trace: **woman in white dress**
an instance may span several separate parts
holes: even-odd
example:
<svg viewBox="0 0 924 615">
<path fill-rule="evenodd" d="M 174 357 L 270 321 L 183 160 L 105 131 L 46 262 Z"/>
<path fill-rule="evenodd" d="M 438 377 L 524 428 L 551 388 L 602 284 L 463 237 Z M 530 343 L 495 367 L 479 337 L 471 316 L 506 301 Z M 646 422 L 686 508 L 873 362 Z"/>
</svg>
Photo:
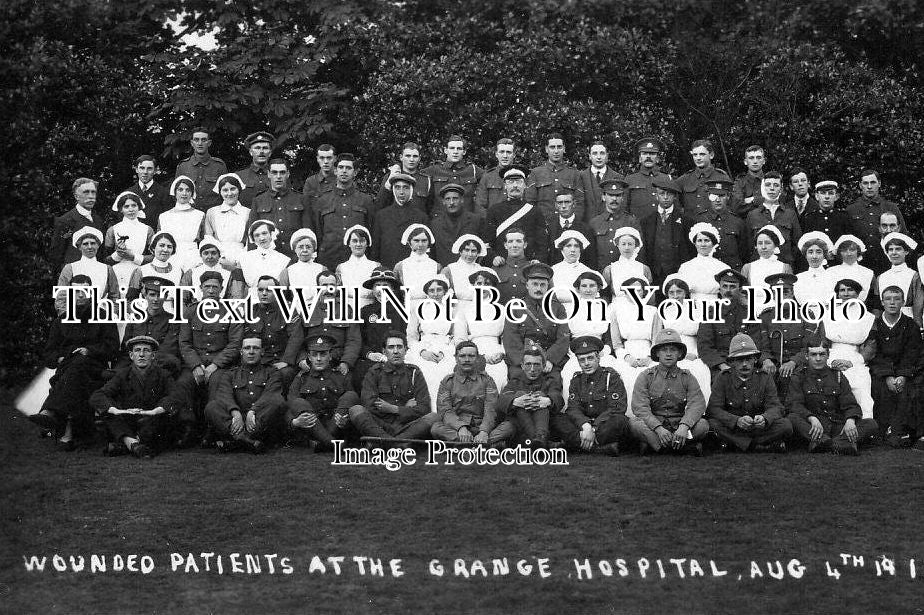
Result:
<svg viewBox="0 0 924 615">
<path fill-rule="evenodd" d="M 277 251 L 275 243 L 279 233 L 277 228 L 273 222 L 261 219 L 253 222 L 248 229 L 248 238 L 256 245 L 255 249 L 242 253 L 240 260 L 240 269 L 235 271 L 232 280 L 232 289 L 237 284 L 243 284 L 244 288 L 243 297 L 251 294 L 261 276 L 267 275 L 279 280 L 284 269 L 290 264 L 291 260 L 288 256 Z"/>
<path fill-rule="evenodd" d="M 562 232 L 555 241 L 555 246 L 561 253 L 564 260 L 552 265 L 553 274 L 552 283 L 556 298 L 566 307 L 566 312 L 570 312 L 574 299 L 571 290 L 579 276 L 583 273 L 592 270 L 580 260 L 582 253 L 589 245 L 589 240 L 579 231 L 570 229 Z"/>
<path fill-rule="evenodd" d="M 700 222 L 693 225 L 688 234 L 689 239 L 697 251 L 697 256 L 692 259 L 681 264 L 677 273 L 688 285 L 689 297 L 696 301 L 714 299 L 718 296 L 719 286 L 715 276 L 729 267 L 713 255 L 721 240 L 721 235 L 714 225 L 704 222 Z"/>
<path fill-rule="evenodd" d="M 141 291 L 141 280 L 145 277 L 153 276 L 168 280 L 175 285 L 179 285 L 181 281 L 183 272 L 172 260 L 175 250 L 176 242 L 172 235 L 166 232 L 157 232 L 152 236 L 149 249 L 153 256 L 151 261 L 141 266 L 134 271 L 130 280 L 126 298 L 132 300 L 138 297 Z M 172 300 L 165 300 L 163 307 L 165 311 L 176 314 L 175 307 Z M 198 281 L 194 281 L 193 286 L 198 286 Z"/>
<path fill-rule="evenodd" d="M 624 281 L 634 277 L 646 279 L 650 283 L 652 279 L 650 268 L 646 265 L 636 260 L 643 245 L 640 232 L 633 227 L 621 227 L 615 231 L 613 241 L 619 251 L 619 257 L 602 271 L 603 277 L 610 288 L 613 299 L 625 295 L 621 287 Z"/>
<path fill-rule="evenodd" d="M 125 191 L 118 195 L 112 204 L 112 211 L 122 213 L 122 220 L 111 226 L 106 232 L 104 244 L 109 254 L 107 261 L 112 267 L 117 277 L 121 293 L 124 297 L 132 274 L 136 268 L 151 260 L 152 256 L 144 254 L 154 232 L 152 228 L 140 220 L 139 215 L 145 206 L 143 201 L 135 192 Z"/>
<path fill-rule="evenodd" d="M 202 293 L 200 287 L 200 276 L 207 271 L 216 271 L 222 276 L 223 283 L 220 297 L 227 297 L 230 283 L 231 272 L 221 265 L 222 256 L 220 244 L 215 238 L 205 235 L 199 243 L 199 251 L 201 262 L 192 269 L 184 271 L 181 278 L 181 285 L 194 287 L 193 295 L 197 301 L 202 299 Z"/>
<path fill-rule="evenodd" d="M 423 285 L 437 275 L 440 267 L 438 263 L 427 255 L 430 247 L 434 242 L 434 237 L 431 231 L 426 225 L 416 223 L 408 226 L 401 237 L 401 243 L 410 247 L 410 255 L 396 264 L 394 271 L 403 286 L 408 288 L 408 304 L 411 312 L 426 296 L 423 290 Z"/>
<path fill-rule="evenodd" d="M 92 287 L 97 290 L 99 299 L 119 299 L 121 295 L 118 279 L 112 267 L 103 262 L 99 261 L 96 257 L 103 240 L 103 234 L 97 229 L 90 226 L 85 226 L 72 233 L 72 245 L 81 252 L 81 258 L 74 262 L 65 264 L 59 275 L 57 286 L 69 286 L 73 277 L 80 274 L 88 276 L 92 282 Z M 66 309 L 66 294 L 62 291 L 55 300 L 56 310 L 62 315 Z"/>
<path fill-rule="evenodd" d="M 655 338 L 662 329 L 667 328 L 677 331 L 687 348 L 687 354 L 684 359 L 678 362 L 678 366 L 691 372 L 699 385 L 707 402 L 711 392 L 711 374 L 709 369 L 698 355 L 697 335 L 700 324 L 699 320 L 690 317 L 689 313 L 685 308 L 678 314 L 670 308 L 665 308 L 665 319 L 656 316 L 655 333 Z M 662 291 L 666 298 L 676 301 L 682 305 L 691 297 L 690 289 L 686 281 L 677 274 L 668 275 L 662 286 Z"/>
<path fill-rule="evenodd" d="M 881 241 L 881 246 L 891 264 L 890 268 L 878 276 L 873 285 L 875 300 L 875 307 L 880 308 L 881 304 L 879 298 L 880 291 L 891 286 L 896 286 L 904 292 L 905 304 L 902 308 L 902 312 L 916 321 L 918 327 L 922 327 L 922 311 L 924 311 L 924 288 L 918 272 L 907 264 L 907 256 L 917 248 L 917 242 L 910 237 L 900 232 L 890 232 Z"/>
<path fill-rule="evenodd" d="M 858 318 L 862 305 L 854 305 L 850 310 L 851 319 L 840 317 L 833 319 L 827 312 L 823 322 L 825 335 L 832 343 L 829 355 L 829 367 L 842 373 L 849 383 L 852 391 L 861 409 L 863 419 L 873 418 L 873 400 L 871 394 L 871 377 L 864 354 L 868 356 L 875 351 L 873 342 L 868 339 L 876 317 L 868 311 L 862 318 Z M 851 299 L 858 299 L 861 287 L 858 281 L 850 279 L 841 279 L 836 284 L 837 302 L 836 313 L 842 317 L 842 303 Z"/>
<path fill-rule="evenodd" d="M 179 268 L 183 270 L 193 268 L 199 261 L 198 242 L 203 235 L 203 226 L 205 215 L 202 211 L 193 208 L 192 204 L 195 197 L 195 185 L 189 177 L 180 176 L 173 181 L 170 188 L 170 195 L 175 197 L 176 203 L 174 207 L 160 214 L 158 222 L 158 230 L 169 233 L 177 241 L 176 250 L 173 258 Z"/>
<path fill-rule="evenodd" d="M 508 381 L 508 370 L 505 360 L 505 352 L 501 342 L 504 326 L 504 318 L 492 320 L 487 317 L 492 313 L 486 309 L 482 311 L 482 320 L 476 320 L 476 304 L 472 301 L 456 309 L 454 335 L 454 342 L 469 340 L 475 343 L 486 364 L 485 370 L 494 380 L 500 392 Z M 468 277 L 473 290 L 480 287 L 497 289 L 500 279 L 495 271 L 481 266 Z M 489 297 L 485 296 L 485 302 Z"/>
<path fill-rule="evenodd" d="M 612 353 L 611 332 L 612 306 L 599 296 L 606 287 L 606 282 L 601 274 L 589 269 L 579 274 L 572 284 L 578 295 L 577 310 L 574 315 L 568 322 L 571 340 L 582 336 L 592 336 L 602 341 L 604 346 L 600 353 L 600 366 L 612 367 L 618 371 L 621 367 Z M 573 376 L 581 371 L 578 361 L 573 352 L 569 350 L 568 358 L 561 372 L 564 399 L 566 408 L 570 389 L 570 383 Z"/>
<path fill-rule="evenodd" d="M 453 331 L 453 321 L 449 319 L 445 299 L 451 295 L 449 282 L 443 275 L 435 274 L 421 286 L 421 291 L 427 296 L 419 304 L 419 309 L 411 310 L 407 327 L 408 350 L 406 362 L 419 367 L 431 393 L 431 411 L 436 412 L 437 395 L 441 380 L 453 371 L 455 365 Z"/>
<path fill-rule="evenodd" d="M 834 251 L 834 247 L 829 236 L 825 233 L 820 231 L 812 231 L 803 235 L 798 242 L 798 246 L 809 266 L 807 270 L 797 274 L 797 279 L 793 286 L 794 297 L 801 306 L 811 302 L 826 303 L 834 293 L 833 286 L 835 282 L 826 268 L 827 260 Z"/>
<path fill-rule="evenodd" d="M 861 287 L 859 299 L 865 302 L 872 285 L 875 273 L 870 269 L 859 264 L 862 259 L 862 255 L 866 250 L 865 244 L 857 236 L 848 234 L 840 236 L 834 243 L 834 252 L 841 263 L 828 269 L 832 287 L 834 282 L 843 279 L 851 279 L 857 281 Z"/>
<path fill-rule="evenodd" d="M 653 337 L 657 311 L 655 307 L 647 304 L 642 306 L 641 315 L 635 300 L 624 293 L 613 301 L 613 317 L 611 325 L 611 337 L 614 353 L 617 358 L 618 371 L 623 380 L 629 398 L 629 409 L 626 414 L 631 415 L 631 396 L 637 376 L 651 365 L 650 350 Z M 643 288 L 650 283 L 644 278 L 635 277 L 623 282 L 623 286 L 635 286 L 640 295 L 644 294 Z"/>
<path fill-rule="evenodd" d="M 220 176 L 212 190 L 222 198 L 222 203 L 207 210 L 204 221 L 204 234 L 215 238 L 219 243 L 222 255 L 221 263 L 227 270 L 232 270 L 237 267 L 242 253 L 246 250 L 247 226 L 252 209 L 246 207 L 239 202 L 239 195 L 244 189 L 244 183 L 237 173 L 227 173 Z"/>
<path fill-rule="evenodd" d="M 302 295 L 307 302 L 314 298 L 318 275 L 327 268 L 315 261 L 317 250 L 317 241 L 315 233 L 311 229 L 303 228 L 294 232 L 290 239 L 290 247 L 298 260 L 284 269 L 279 277 L 279 286 L 289 286 L 302 288 Z"/>
<path fill-rule="evenodd" d="M 479 236 L 471 234 L 462 234 L 454 243 L 451 249 L 452 253 L 459 255 L 459 259 L 443 268 L 441 272 L 449 281 L 455 298 L 458 302 L 456 307 L 457 311 L 463 309 L 472 301 L 474 293 L 469 280 L 470 276 L 481 268 L 476 259 L 487 256 L 487 245 Z"/>
<path fill-rule="evenodd" d="M 350 290 L 350 305 L 352 305 L 354 293 L 359 293 L 359 305 L 360 309 L 372 303 L 373 295 L 372 291 L 363 287 L 363 283 L 370 278 L 374 269 L 381 266 L 380 262 L 369 259 L 366 255 L 368 249 L 371 245 L 371 232 L 363 225 L 354 225 L 345 231 L 343 243 L 351 250 L 351 256 L 345 261 L 337 265 L 335 273 L 339 276 L 343 286 Z"/>
</svg>

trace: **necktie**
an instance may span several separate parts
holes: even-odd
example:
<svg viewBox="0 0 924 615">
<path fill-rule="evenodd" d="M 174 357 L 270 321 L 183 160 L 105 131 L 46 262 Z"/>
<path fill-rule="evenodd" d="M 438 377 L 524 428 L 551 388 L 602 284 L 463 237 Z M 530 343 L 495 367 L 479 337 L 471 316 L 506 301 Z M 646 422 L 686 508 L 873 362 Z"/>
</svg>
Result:
<svg viewBox="0 0 924 615">
<path fill-rule="evenodd" d="M 564 231 L 570 229 L 571 224 L 570 220 L 565 220 L 562 226 Z"/>
<path fill-rule="evenodd" d="M 599 183 L 603 181 L 603 172 L 598 171 L 596 174 L 597 175 L 598 183 Z"/>
</svg>

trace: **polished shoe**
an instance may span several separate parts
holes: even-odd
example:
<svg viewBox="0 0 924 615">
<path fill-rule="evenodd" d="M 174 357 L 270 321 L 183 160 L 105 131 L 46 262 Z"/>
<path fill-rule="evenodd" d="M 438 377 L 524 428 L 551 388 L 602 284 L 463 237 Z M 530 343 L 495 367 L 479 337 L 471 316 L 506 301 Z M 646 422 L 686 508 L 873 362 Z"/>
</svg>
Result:
<svg viewBox="0 0 924 615">
<path fill-rule="evenodd" d="M 148 446 L 140 442 L 135 442 L 130 446 L 129 450 L 132 455 L 138 458 L 142 458 L 149 459 L 154 457 L 155 455 L 154 451 Z"/>
<path fill-rule="evenodd" d="M 830 451 L 832 447 L 832 439 L 828 437 L 823 437 L 822 439 L 815 441 L 811 441 L 808 446 L 808 452 L 813 453 L 821 453 Z"/>
<path fill-rule="evenodd" d="M 785 454 L 787 450 L 785 442 L 779 441 L 774 443 L 758 445 L 754 445 L 754 451 L 758 453 L 764 453 Z"/>
<path fill-rule="evenodd" d="M 859 454 L 858 444 L 849 442 L 844 444 L 833 442 L 832 447 L 832 451 L 835 455 L 858 456 Z"/>
<path fill-rule="evenodd" d="M 114 457 L 126 455 L 128 451 L 127 447 L 122 443 L 118 443 L 110 442 L 105 447 L 102 452 L 103 456 L 110 457 Z"/>
<path fill-rule="evenodd" d="M 49 411 L 43 410 L 38 413 L 29 416 L 28 419 L 35 424 L 47 432 L 54 434 L 61 428 L 61 422 Z"/>
</svg>

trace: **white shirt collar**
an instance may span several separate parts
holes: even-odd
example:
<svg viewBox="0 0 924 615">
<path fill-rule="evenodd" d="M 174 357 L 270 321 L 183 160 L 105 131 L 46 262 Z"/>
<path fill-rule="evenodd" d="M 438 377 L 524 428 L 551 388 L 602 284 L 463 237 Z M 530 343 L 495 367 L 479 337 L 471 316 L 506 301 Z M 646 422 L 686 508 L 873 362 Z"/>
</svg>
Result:
<svg viewBox="0 0 924 615">
<path fill-rule="evenodd" d="M 76 206 L 77 212 L 86 218 L 92 221 L 92 215 L 91 211 L 78 204 Z"/>
<path fill-rule="evenodd" d="M 139 182 L 139 187 L 141 187 L 142 191 L 145 191 L 150 189 L 153 184 L 153 179 L 146 184 L 143 184 Z"/>
</svg>

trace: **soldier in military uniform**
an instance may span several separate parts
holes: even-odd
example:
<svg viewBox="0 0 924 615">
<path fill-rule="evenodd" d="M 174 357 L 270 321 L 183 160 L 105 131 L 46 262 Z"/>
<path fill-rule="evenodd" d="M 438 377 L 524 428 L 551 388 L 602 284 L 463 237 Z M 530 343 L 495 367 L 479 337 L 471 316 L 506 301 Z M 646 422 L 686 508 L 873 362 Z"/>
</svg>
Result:
<svg viewBox="0 0 924 615">
<path fill-rule="evenodd" d="M 239 202 L 250 209 L 255 197 L 270 188 L 268 172 L 269 167 L 268 163 L 274 147 L 275 138 L 271 133 L 261 131 L 250 134 L 244 140 L 253 161 L 248 167 L 235 171 L 244 183 L 245 189 L 239 194 Z"/>
<path fill-rule="evenodd" d="M 765 364 L 770 361 L 766 340 L 759 322 L 753 323 L 744 323 L 748 309 L 745 296 L 740 289 L 748 281 L 741 273 L 732 269 L 727 269 L 714 276 L 720 285 L 720 296 L 730 301 L 729 305 L 722 306 L 719 316 L 723 322 L 716 324 L 705 322 L 701 324 L 697 337 L 697 341 L 700 358 L 711 369 L 713 381 L 722 372 L 730 370 L 731 366 L 728 362 L 728 349 L 733 337 L 739 334 L 748 334 L 751 339 L 756 340 L 762 351 L 761 361 Z"/>
<path fill-rule="evenodd" d="M 288 322 L 283 316 L 274 293 L 271 288 L 280 284 L 277 279 L 267 275 L 259 277 L 256 289 L 257 301 L 253 308 L 254 321 L 244 324 L 244 336 L 258 338 L 261 342 L 260 346 L 261 364 L 280 372 L 281 386 L 285 390 L 294 378 L 299 358 L 299 352 L 305 337 L 302 318 L 296 313 Z"/>
<path fill-rule="evenodd" d="M 395 329 L 406 329 L 407 323 L 401 316 L 391 299 L 386 300 L 383 295 L 389 287 L 398 303 L 402 300 L 400 282 L 394 272 L 388 269 L 376 268 L 368 280 L 363 281 L 363 287 L 373 292 L 374 300 L 360 309 L 360 330 L 362 338 L 359 356 L 353 375 L 354 386 L 361 389 L 365 374 L 372 365 L 386 361 L 382 350 L 388 331 Z M 384 313 L 388 321 L 387 323 L 381 318 L 385 305 Z"/>
<path fill-rule="evenodd" d="M 525 250 L 528 246 L 525 234 L 519 227 L 510 227 L 503 232 L 505 256 L 501 257 L 504 262 L 493 267 L 499 280 L 497 286 L 501 303 L 505 303 L 515 297 L 525 299 L 527 295 L 525 269 L 533 262 L 524 255 Z"/>
<path fill-rule="evenodd" d="M 552 132 L 547 139 L 545 150 L 547 157 L 547 161 L 541 165 L 532 169 L 527 179 L 527 185 L 524 200 L 537 206 L 545 217 L 549 217 L 555 214 L 555 202 L 558 195 L 567 193 L 573 195 L 575 204 L 574 210 L 579 221 L 584 218 L 584 193 L 579 170 L 564 163 L 565 146 L 562 134 Z"/>
<path fill-rule="evenodd" d="M 141 155 L 134 160 L 133 169 L 136 175 L 136 182 L 124 190 L 135 193 L 143 202 L 143 216 L 146 223 L 157 231 L 158 227 L 158 218 L 161 213 L 170 209 L 174 206 L 174 199 L 169 193 L 169 189 L 154 180 L 156 169 L 156 163 L 153 157 L 149 155 Z M 201 209 L 200 204 L 195 204 Z"/>
<path fill-rule="evenodd" d="M 340 156 L 336 166 L 336 184 L 335 188 L 320 195 L 313 203 L 313 228 L 318 238 L 318 252 L 316 261 L 331 269 L 350 258 L 350 249 L 343 244 L 343 237 L 346 230 L 357 224 L 369 228 L 370 209 L 372 205 L 372 197 L 359 191 L 355 185 L 356 172 L 355 157 L 351 154 L 345 153 Z"/>
<path fill-rule="evenodd" d="M 713 256 L 720 260 L 733 269 L 739 270 L 750 255 L 751 248 L 747 228 L 743 220 L 727 209 L 732 182 L 727 177 L 710 180 L 706 185 L 710 207 L 695 216 L 695 222 L 706 222 L 713 225 L 720 233 L 720 241 L 716 247 Z"/>
<path fill-rule="evenodd" d="M 386 358 L 385 362 L 375 364 L 366 372 L 361 392 L 361 404 L 351 408 L 349 412 L 351 421 L 361 435 L 381 438 L 424 439 L 430 435 L 432 426 L 438 418 L 436 414 L 430 412 L 431 403 L 430 396 L 423 374 L 417 366 L 405 363 L 407 348 L 406 338 L 403 333 L 393 330 L 386 334 L 382 352 Z"/>
<path fill-rule="evenodd" d="M 817 207 L 807 210 L 801 219 L 801 229 L 803 234 L 815 231 L 822 231 L 831 238 L 838 238 L 843 235 L 851 233 L 851 223 L 846 210 L 835 206 L 839 198 L 838 191 L 839 187 L 838 183 L 832 180 L 823 180 L 815 184 L 815 194 L 817 202 Z"/>
<path fill-rule="evenodd" d="M 558 324 L 549 319 L 542 307 L 543 299 L 551 283 L 553 272 L 551 267 L 543 263 L 534 263 L 524 268 L 523 274 L 527 281 L 526 317 L 520 324 L 509 320 L 505 322 L 502 339 L 506 353 L 505 357 L 511 377 L 519 376 L 524 350 L 530 341 L 543 348 L 546 354 L 543 372 L 548 373 L 554 370 L 560 371 L 567 360 L 568 343 L 570 332 L 567 324 Z M 565 314 L 564 308 L 554 297 L 550 303 L 554 314 L 560 320 L 564 320 Z"/>
<path fill-rule="evenodd" d="M 516 147 L 514 141 L 508 138 L 502 138 L 497 141 L 495 155 L 498 163 L 497 167 L 485 172 L 479 181 L 476 188 L 474 200 L 476 213 L 480 212 L 482 216 L 495 205 L 500 204 L 508 198 L 505 189 L 503 174 L 513 164 L 516 153 Z"/>
<path fill-rule="evenodd" d="M 176 398 L 182 405 L 176 417 L 181 426 L 177 446 L 187 447 L 193 444 L 200 419 L 199 411 L 203 390 L 208 390 L 208 398 L 213 398 L 219 380 L 214 377 L 218 370 L 230 368 L 238 359 L 243 333 L 243 325 L 238 323 L 222 322 L 222 317 L 227 316 L 227 308 L 217 303 L 214 310 L 209 310 L 207 315 L 215 317 L 215 322 L 206 322 L 197 313 L 198 302 L 189 306 L 184 313 L 185 322 L 180 325 L 179 344 L 183 367 L 176 386 Z M 221 292 L 223 281 L 221 274 L 216 271 L 205 271 L 199 278 L 203 300 L 217 300 Z"/>
<path fill-rule="evenodd" d="M 432 218 L 443 214 L 442 205 L 438 200 L 439 191 L 447 184 L 454 183 L 464 187 L 463 201 L 463 209 L 467 211 L 475 211 L 474 204 L 475 189 L 483 173 L 483 169 L 472 163 L 464 162 L 466 143 L 460 135 L 451 135 L 448 139 L 444 152 L 446 156 L 445 162 L 434 164 L 424 169 L 423 174 L 431 178 L 431 203 L 429 211 Z"/>
<path fill-rule="evenodd" d="M 195 193 L 197 197 L 195 207 L 204 212 L 212 206 L 221 204 L 221 198 L 211 191 L 220 176 L 228 173 L 227 166 L 223 160 L 210 154 L 209 149 L 212 142 L 209 131 L 202 126 L 193 128 L 190 141 L 193 152 L 189 157 L 181 161 L 176 168 L 175 177 L 185 176 L 191 178 L 195 185 Z M 148 223 L 157 230 L 156 219 Z M 171 203 L 168 208 L 172 207 Z"/>
<path fill-rule="evenodd" d="M 170 322 L 174 316 L 163 309 L 164 300 L 161 296 L 161 288 L 174 286 L 172 281 L 155 276 L 146 276 L 141 279 L 143 297 L 147 303 L 146 313 L 148 317 L 142 322 L 131 322 L 126 325 L 124 339 L 130 339 L 140 336 L 152 337 L 157 343 L 154 356 L 154 363 L 167 369 L 173 377 L 177 376 L 180 370 L 179 335 L 180 324 Z M 125 367 L 131 362 L 127 356 L 118 362 L 116 368 Z M 126 345 L 125 350 L 130 350 Z"/>
<path fill-rule="evenodd" d="M 757 364 L 762 354 L 750 336 L 742 333 L 733 336 L 726 356 L 731 368 L 714 377 L 706 414 L 711 428 L 721 440 L 743 452 L 767 452 L 786 453 L 785 440 L 792 434 L 793 428 L 789 420 L 783 417 L 783 407 L 777 395 L 775 383 L 770 375 L 757 369 Z"/>
<path fill-rule="evenodd" d="M 693 375 L 687 370 L 677 366 L 678 361 L 684 360 L 688 349 L 674 329 L 662 329 L 657 335 L 651 348 L 651 357 L 657 364 L 645 370 L 636 380 L 632 397 L 632 409 L 634 416 L 629 422 L 630 433 L 640 442 L 640 450 L 643 455 L 649 449 L 655 452 L 670 451 L 680 453 L 690 449 L 700 454 L 702 450 L 700 442 L 709 432 L 709 423 L 703 418 L 706 408 L 705 397 Z"/>
<path fill-rule="evenodd" d="M 547 262 L 549 241 L 544 217 L 535 205 L 524 201 L 525 181 L 526 176 L 524 170 L 514 166 L 505 171 L 504 180 L 507 200 L 492 207 L 487 213 L 482 237 L 489 243 L 488 255 L 485 262 L 497 266 L 503 264 L 505 235 L 508 230 L 515 227 L 521 229 L 526 241 L 526 254 L 528 258 Z"/>
<path fill-rule="evenodd" d="M 772 225 L 776 227 L 782 235 L 783 241 L 778 247 L 779 251 L 778 257 L 780 261 L 791 265 L 795 262 L 797 252 L 795 247 L 802 234 L 802 228 L 795 210 L 784 207 L 780 201 L 782 194 L 782 177 L 779 172 L 772 171 L 765 173 L 763 180 L 763 192 L 768 195 L 755 198 L 752 208 L 746 216 L 745 221 L 751 238 L 755 239 L 760 230 L 765 226 Z M 755 258 L 758 256 L 756 250 L 752 252 Z"/>
<path fill-rule="evenodd" d="M 316 442 L 316 453 L 333 450 L 333 440 L 344 435 L 349 422 L 350 409 L 361 401 L 354 390 L 349 378 L 330 367 L 333 341 L 329 336 L 322 335 L 308 339 L 307 346 L 309 354 L 310 370 L 301 372 L 293 381 L 288 391 L 286 423 L 296 442 L 306 443 L 306 438 Z"/>
<path fill-rule="evenodd" d="M 171 395 L 173 381 L 167 370 L 155 364 L 154 355 L 158 348 L 158 342 L 152 337 L 141 335 L 127 339 L 125 346 L 129 351 L 130 363 L 116 371 L 114 377 L 90 396 L 89 402 L 101 416 L 105 416 L 105 424 L 111 440 L 104 451 L 105 456 L 113 456 L 128 452 L 140 458 L 152 458 L 166 443 L 170 414 L 174 407 L 174 401 Z"/>
<path fill-rule="evenodd" d="M 372 244 L 370 248 L 370 258 L 381 263 L 385 267 L 392 268 L 407 256 L 407 246 L 401 243 L 401 238 L 405 230 L 412 224 L 420 224 L 427 225 L 428 219 L 424 211 L 412 205 L 411 201 L 417 181 L 414 176 L 398 173 L 390 177 L 392 199 L 371 218 Z M 443 188 L 461 196 L 462 187 L 450 184 Z M 461 203 L 459 203 L 455 211 L 459 211 Z"/>
<path fill-rule="evenodd" d="M 879 226 L 880 222 L 880 216 L 885 213 L 894 214 L 897 220 L 900 232 L 907 233 L 907 226 L 903 216 L 897 204 L 883 198 L 880 194 L 881 184 L 878 171 L 871 169 L 865 169 L 860 172 L 860 180 L 861 196 L 846 207 L 847 212 L 852 224 L 852 233 L 861 239 L 867 247 L 878 245 L 881 237 Z M 884 269 L 888 269 L 887 263 Z"/>
<path fill-rule="evenodd" d="M 218 373 L 216 390 L 205 408 L 205 414 L 214 429 L 222 451 L 230 450 L 236 444 L 256 454 L 265 452 L 265 442 L 272 433 L 278 429 L 285 404 L 281 372 L 264 360 L 261 338 L 245 334 L 240 351 L 241 365 Z"/>
<path fill-rule="evenodd" d="M 760 315 L 762 329 L 768 344 L 768 357 L 770 362 L 765 364 L 765 371 L 776 379 L 777 389 L 781 403 L 786 404 L 790 378 L 796 373 L 806 367 L 806 343 L 808 339 L 819 334 L 823 335 L 823 327 L 821 323 L 811 323 L 803 319 L 791 304 L 784 303 L 782 311 L 779 315 L 781 320 L 797 320 L 797 323 L 774 322 L 775 313 L 774 305 L 768 306 Z M 793 285 L 797 279 L 795 275 L 787 273 L 777 273 L 766 277 L 765 281 L 769 286 L 769 290 L 775 293 L 778 287 L 783 301 L 794 300 Z"/>
<path fill-rule="evenodd" d="M 454 184 L 448 184 L 442 188 L 442 197 L 446 215 L 440 216 L 433 219 L 430 224 L 435 240 L 431 248 L 431 257 L 443 266 L 447 266 L 458 259 L 450 249 L 461 235 L 470 234 L 480 237 L 483 231 L 483 217 L 477 212 L 470 212 L 462 209 L 462 199 L 463 190 L 461 186 Z"/>
<path fill-rule="evenodd" d="M 498 399 L 497 411 L 511 418 L 517 430 L 518 441 L 533 448 L 546 447 L 549 435 L 550 416 L 562 412 L 564 404 L 561 379 L 557 371 L 547 373 L 543 371 L 546 363 L 546 355 L 543 349 L 536 344 L 530 344 L 523 351 L 520 373 L 512 377 L 507 383 Z"/>
<path fill-rule="evenodd" d="M 676 181 L 681 190 L 681 203 L 684 215 L 694 217 L 710 208 L 707 185 L 711 182 L 729 177 L 726 172 L 713 166 L 712 162 L 715 154 L 712 143 L 708 140 L 701 139 L 693 142 L 690 153 L 694 163 L 694 169 L 680 176 Z"/>
<path fill-rule="evenodd" d="M 325 295 L 319 301 L 314 311 L 304 326 L 304 339 L 309 339 L 324 335 L 330 337 L 333 341 L 331 352 L 331 366 L 344 375 L 349 375 L 359 359 L 362 342 L 361 325 L 354 323 L 349 324 L 336 321 L 345 321 L 350 315 L 345 313 L 346 306 L 339 300 L 339 289 L 342 285 L 337 275 L 326 269 L 317 275 L 317 285 L 324 288 Z M 308 370 L 307 353 L 300 353 L 297 367 L 303 370 Z M 328 309 L 328 300 L 332 301 L 332 308 Z"/>
<path fill-rule="evenodd" d="M 290 247 L 291 236 L 297 229 L 310 228 L 312 223 L 310 207 L 306 208 L 301 195 L 290 187 L 290 174 L 288 163 L 283 158 L 274 158 L 268 164 L 269 189 L 254 197 L 247 227 L 259 220 L 268 220 L 273 222 L 279 232 L 276 242 L 279 251 L 291 257 L 295 256 Z"/>
<path fill-rule="evenodd" d="M 637 217 L 626 210 L 628 181 L 620 176 L 603 181 L 600 186 L 601 197 L 605 211 L 592 218 L 589 223 L 591 234 L 596 251 L 596 265 L 601 271 L 619 258 L 619 251 L 615 243 L 615 232 L 619 229 L 625 227 L 632 227 L 640 231 L 641 227 Z"/>
<path fill-rule="evenodd" d="M 478 367 L 483 361 L 476 344 L 471 341 L 463 341 L 456 345 L 455 353 L 456 365 L 454 372 L 444 377 L 440 384 L 437 399 L 437 413 L 439 417 L 431 429 L 431 436 L 445 441 L 481 444 L 502 448 L 515 432 L 512 422 L 497 413 L 496 407 L 498 392 L 494 380 Z"/>
<path fill-rule="evenodd" d="M 744 163 L 747 169 L 744 173 L 740 174 L 735 178 L 730 205 L 731 210 L 743 218 L 755 206 L 754 201 L 761 196 L 761 185 L 764 177 L 763 170 L 766 160 L 764 149 L 758 145 L 751 145 L 744 151 Z"/>
<path fill-rule="evenodd" d="M 420 169 L 420 148 L 416 143 L 408 142 L 403 145 L 398 163 L 392 165 L 387 169 L 388 173 L 383 182 L 374 200 L 373 210 L 377 212 L 392 204 L 395 199 L 393 191 L 393 182 L 395 177 L 401 175 L 409 176 L 414 180 L 407 204 L 417 209 L 422 213 L 429 216 L 431 185 L 431 178 L 423 173 Z"/>
<path fill-rule="evenodd" d="M 337 159 L 334 147 L 329 144 L 320 144 L 316 150 L 316 158 L 319 168 L 318 172 L 310 176 L 305 180 L 302 191 L 302 199 L 306 211 L 313 211 L 314 201 L 324 193 L 333 190 L 336 184 L 336 179 L 334 171 Z"/>
<path fill-rule="evenodd" d="M 600 366 L 599 354 L 603 347 L 603 342 L 594 336 L 581 336 L 572 340 L 570 347 L 582 370 L 571 379 L 566 413 L 552 414 L 551 425 L 553 433 L 562 440 L 566 448 L 572 451 L 597 452 L 615 456 L 619 454 L 619 441 L 625 439 L 629 432 L 628 421 L 626 414 L 628 398 L 623 381 L 614 368 Z"/>
<path fill-rule="evenodd" d="M 658 203 L 656 194 L 652 182 L 655 178 L 663 176 L 667 179 L 671 179 L 670 175 L 660 172 L 661 155 L 665 149 L 662 141 L 655 137 L 646 137 L 637 142 L 640 166 L 638 171 L 626 177 L 628 197 L 628 212 L 632 214 L 639 220 L 651 213 L 656 209 Z"/>
<path fill-rule="evenodd" d="M 833 452 L 837 454 L 858 455 L 858 444 L 878 433 L 878 426 L 872 418 L 863 419 L 861 409 L 854 396 L 847 378 L 827 365 L 831 343 L 823 337 L 815 337 L 807 341 L 807 368 L 795 374 L 790 381 L 788 398 L 789 418 L 796 434 L 808 442 L 809 452 Z"/>
</svg>

